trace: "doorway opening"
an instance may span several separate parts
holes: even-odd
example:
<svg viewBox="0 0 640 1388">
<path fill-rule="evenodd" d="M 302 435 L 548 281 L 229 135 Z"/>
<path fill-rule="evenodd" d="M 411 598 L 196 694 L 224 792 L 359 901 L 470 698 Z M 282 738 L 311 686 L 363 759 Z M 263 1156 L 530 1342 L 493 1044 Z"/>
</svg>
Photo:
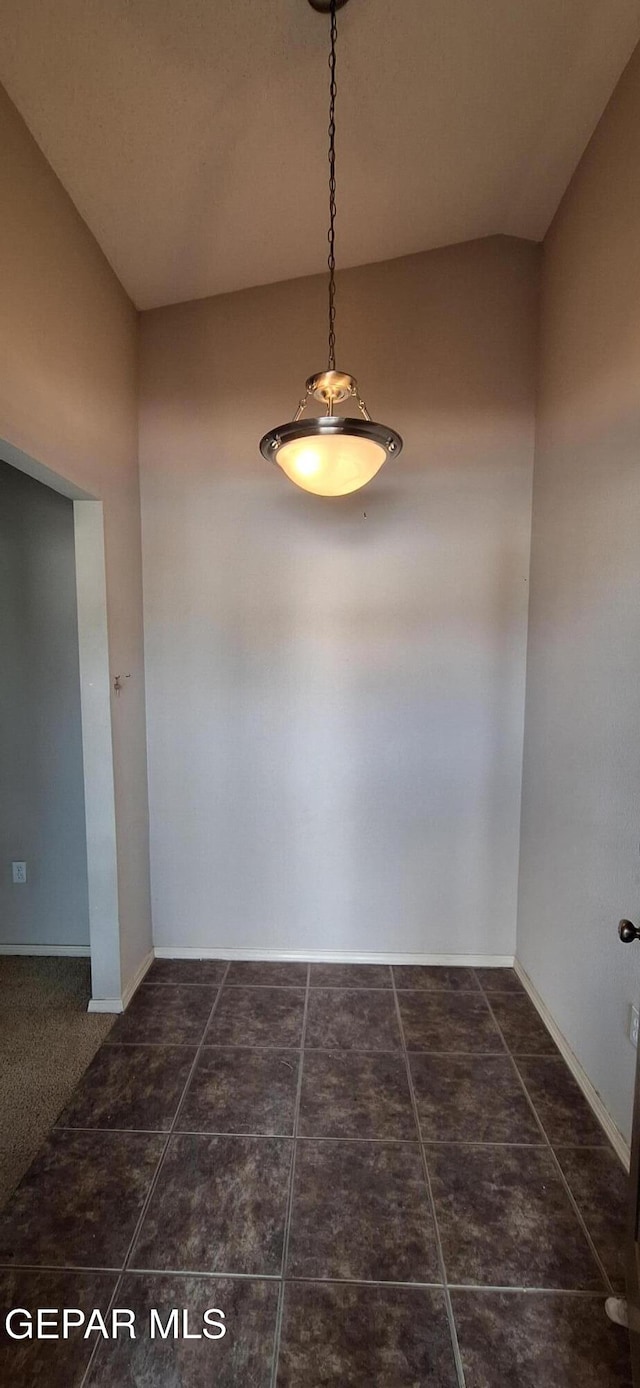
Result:
<svg viewBox="0 0 640 1388">
<path fill-rule="evenodd" d="M 6 499 L 3 539 L 7 636 L 3 696 L 4 786 L 1 811 L 3 924 L 0 928 L 0 954 L 89 957 L 92 983 L 88 1011 L 109 1012 L 122 1010 L 117 870 L 116 820 L 111 725 L 103 509 L 101 502 L 8 443 L 0 442 L 1 478 Z"/>
</svg>

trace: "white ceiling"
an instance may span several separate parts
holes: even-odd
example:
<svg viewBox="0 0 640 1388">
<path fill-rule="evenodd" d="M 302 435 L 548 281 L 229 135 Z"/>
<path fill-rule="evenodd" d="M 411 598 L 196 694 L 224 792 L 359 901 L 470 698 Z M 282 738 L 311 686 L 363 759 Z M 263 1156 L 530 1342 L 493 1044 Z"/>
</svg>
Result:
<svg viewBox="0 0 640 1388">
<path fill-rule="evenodd" d="M 137 306 L 146 308 L 320 271 L 326 261 L 326 158 L 328 18 L 313 12 L 306 0 L 2 0 L 0 11 L 0 78 Z M 356 265 L 499 232 L 535 239 L 542 238 L 573 170 L 640 35 L 640 0 L 352 0 L 339 15 L 339 265 Z"/>
</svg>

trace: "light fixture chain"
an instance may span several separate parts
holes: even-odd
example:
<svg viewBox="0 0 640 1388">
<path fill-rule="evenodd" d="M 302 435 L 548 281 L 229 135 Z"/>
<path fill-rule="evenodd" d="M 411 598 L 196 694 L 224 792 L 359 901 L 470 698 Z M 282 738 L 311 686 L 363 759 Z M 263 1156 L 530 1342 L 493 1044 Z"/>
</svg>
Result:
<svg viewBox="0 0 640 1388">
<path fill-rule="evenodd" d="M 329 210 L 330 220 L 328 236 L 329 248 L 328 262 L 329 274 L 329 311 L 328 370 L 335 370 L 336 364 L 335 305 L 335 231 L 336 209 L 336 170 L 335 137 L 336 129 L 335 114 L 337 90 L 336 73 L 336 54 L 337 32 L 336 0 L 331 0 L 331 46 L 329 59 L 330 85 L 329 124 L 328 130 L 329 138 Z"/>
</svg>

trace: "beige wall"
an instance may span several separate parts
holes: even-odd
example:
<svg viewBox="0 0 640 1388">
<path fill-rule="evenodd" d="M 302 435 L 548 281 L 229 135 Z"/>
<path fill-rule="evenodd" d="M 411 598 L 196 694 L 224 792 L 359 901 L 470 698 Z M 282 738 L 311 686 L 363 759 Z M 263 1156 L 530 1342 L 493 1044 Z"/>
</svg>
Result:
<svg viewBox="0 0 640 1388">
<path fill-rule="evenodd" d="M 500 237 L 343 273 L 339 278 L 339 365 L 357 371 L 372 412 L 405 434 L 405 451 L 365 491 L 332 502 L 308 496 L 260 458 L 257 442 L 266 428 L 291 417 L 308 373 L 325 363 L 325 279 L 299 280 L 141 315 L 141 449 L 154 928 L 156 945 L 359 954 L 514 954 L 523 718 L 538 248 Z"/>
<path fill-rule="evenodd" d="M 622 914 L 640 920 L 640 185 L 640 50 L 629 65 L 569 188 L 545 244 L 538 430 L 535 470 L 518 943 L 518 955 L 620 1129 L 629 1134 L 635 1053 L 626 1037 L 629 1004 L 640 996 L 640 948 L 618 944 L 615 925 Z"/>
<path fill-rule="evenodd" d="M 113 748 L 118 831 L 119 899 L 123 980 L 129 979 L 150 945 L 144 691 L 136 399 L 136 314 L 102 254 L 4 93 L 0 93 L 0 204 L 3 208 L 0 253 L 2 308 L 0 315 L 0 437 L 87 493 L 104 500 L 110 655 L 113 672 L 131 673 L 124 695 L 113 706 Z"/>
</svg>

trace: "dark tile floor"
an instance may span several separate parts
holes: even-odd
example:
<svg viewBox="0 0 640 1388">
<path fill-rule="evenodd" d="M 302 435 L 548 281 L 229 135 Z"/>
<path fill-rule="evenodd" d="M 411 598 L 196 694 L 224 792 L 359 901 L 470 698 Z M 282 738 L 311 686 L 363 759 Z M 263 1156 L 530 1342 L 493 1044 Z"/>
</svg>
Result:
<svg viewBox="0 0 640 1388">
<path fill-rule="evenodd" d="M 65 1340 L 0 1340 L 0 1382 L 23 1388 L 206 1388 L 517 1388 L 631 1388 L 627 1334 L 608 1324 L 604 1296 L 621 1288 L 626 1176 L 522 987 L 511 970 L 158 961 L 92 1063 L 42 1151 L 0 1217 L 0 1282 L 3 1307 L 99 1309 L 108 1320 L 114 1307 L 135 1311 L 136 1338 L 71 1332 Z M 175 1307 L 192 1337 L 150 1334 L 152 1308 L 166 1326 Z M 227 1333 L 219 1340 L 202 1336 L 204 1312 L 214 1306 L 224 1312 Z"/>
</svg>

